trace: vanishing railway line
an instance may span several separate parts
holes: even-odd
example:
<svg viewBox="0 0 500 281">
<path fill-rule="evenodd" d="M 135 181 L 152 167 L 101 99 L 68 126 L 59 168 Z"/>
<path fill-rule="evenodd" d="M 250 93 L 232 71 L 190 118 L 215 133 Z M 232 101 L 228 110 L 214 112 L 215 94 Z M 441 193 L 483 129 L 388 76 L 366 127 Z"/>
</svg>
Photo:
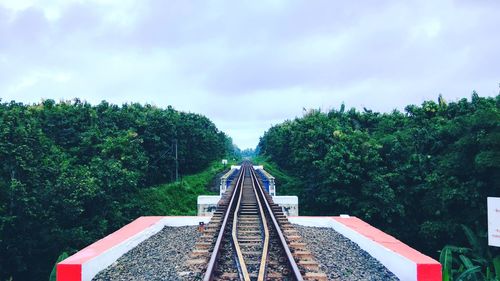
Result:
<svg viewBox="0 0 500 281">
<path fill-rule="evenodd" d="M 237 179 L 222 197 L 217 209 L 191 254 L 191 258 L 188 262 L 194 271 L 199 273 L 199 277 L 206 281 L 217 280 L 327 280 L 326 275 L 320 272 L 318 264 L 314 261 L 310 252 L 306 250 L 305 246 L 297 232 L 288 221 L 281 208 L 272 202 L 272 197 L 265 192 L 250 163 L 246 162 L 242 166 Z"/>
</svg>

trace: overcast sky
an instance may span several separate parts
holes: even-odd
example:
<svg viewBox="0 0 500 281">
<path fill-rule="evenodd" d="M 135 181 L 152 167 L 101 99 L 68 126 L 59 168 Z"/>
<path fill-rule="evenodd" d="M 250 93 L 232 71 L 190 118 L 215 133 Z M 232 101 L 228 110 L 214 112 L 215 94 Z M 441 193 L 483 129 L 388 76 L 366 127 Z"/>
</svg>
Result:
<svg viewBox="0 0 500 281">
<path fill-rule="evenodd" d="M 14 100 L 29 103 L 39 102 L 42 98 L 69 99 L 76 97 L 96 105 L 103 99 L 115 103 L 134 102 L 149 103 L 164 107 L 171 104 L 175 109 L 205 114 L 241 148 L 256 147 L 259 138 L 271 125 L 302 115 L 303 108 L 338 109 L 343 101 L 347 107 L 366 107 L 378 111 L 388 111 L 431 99 L 436 100 L 440 92 L 448 102 L 467 97 L 475 90 L 482 96 L 493 96 L 499 93 L 500 73 L 500 0 L 450 1 L 431 0 L 419 1 L 268 1 L 225 1 L 105 0 L 83 1 L 61 0 L 32 1 L 22 0 L 0 0 L 0 96 L 4 102 Z"/>
</svg>

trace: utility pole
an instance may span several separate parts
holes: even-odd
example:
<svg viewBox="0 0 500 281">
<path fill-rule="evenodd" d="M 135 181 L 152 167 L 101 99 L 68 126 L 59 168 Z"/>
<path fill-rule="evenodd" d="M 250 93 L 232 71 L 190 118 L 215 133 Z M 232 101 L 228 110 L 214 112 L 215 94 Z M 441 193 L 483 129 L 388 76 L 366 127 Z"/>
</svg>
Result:
<svg viewBox="0 0 500 281">
<path fill-rule="evenodd" d="M 175 156 L 176 172 L 176 182 L 178 182 L 179 175 L 178 172 L 178 140 L 176 139 L 174 140 L 175 146 Z"/>
<path fill-rule="evenodd" d="M 171 146 L 166 149 L 151 165 L 155 164 L 165 157 L 166 155 L 170 155 L 171 156 L 175 153 L 175 173 L 175 181 L 177 182 L 179 179 L 179 175 L 178 168 L 179 170 L 178 157 L 178 141 L 179 140 L 176 139 L 172 140 Z M 171 179 L 172 181 L 173 173 L 170 169 L 170 181 Z M 175 151 L 174 149 L 175 146 Z"/>
</svg>

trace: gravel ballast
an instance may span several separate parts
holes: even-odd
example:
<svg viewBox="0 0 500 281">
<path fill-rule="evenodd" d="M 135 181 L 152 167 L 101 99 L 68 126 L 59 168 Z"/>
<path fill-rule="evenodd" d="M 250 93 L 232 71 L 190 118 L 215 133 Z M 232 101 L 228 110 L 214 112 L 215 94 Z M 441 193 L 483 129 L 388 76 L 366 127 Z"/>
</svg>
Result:
<svg viewBox="0 0 500 281">
<path fill-rule="evenodd" d="M 179 276 L 179 272 L 183 271 L 189 254 L 194 247 L 196 240 L 200 234 L 195 226 L 171 227 L 166 226 L 158 233 L 152 236 L 121 257 L 117 261 L 94 277 L 93 281 L 116 280 L 182 280 L 187 278 Z M 380 263 L 363 250 L 356 244 L 330 228 L 299 226 L 301 225 L 293 225 L 299 232 L 307 246 L 320 266 L 321 270 L 328 276 L 329 280 L 385 280 L 399 280 Z"/>
<path fill-rule="evenodd" d="M 166 226 L 158 233 L 152 236 L 121 257 L 109 267 L 92 279 L 96 281 L 113 280 L 180 280 L 177 274 L 177 272 L 187 260 L 188 256 L 195 244 L 196 240 L 199 235 L 196 226 L 170 227 Z"/>
<path fill-rule="evenodd" d="M 321 270 L 328 276 L 329 280 L 368 280 L 373 281 L 378 280 L 382 281 L 393 280 L 400 280 L 379 262 L 362 249 L 355 243 L 351 241 L 331 228 L 315 227 L 308 227 L 294 224 L 294 226 L 299 232 L 307 246 L 320 266 Z"/>
</svg>

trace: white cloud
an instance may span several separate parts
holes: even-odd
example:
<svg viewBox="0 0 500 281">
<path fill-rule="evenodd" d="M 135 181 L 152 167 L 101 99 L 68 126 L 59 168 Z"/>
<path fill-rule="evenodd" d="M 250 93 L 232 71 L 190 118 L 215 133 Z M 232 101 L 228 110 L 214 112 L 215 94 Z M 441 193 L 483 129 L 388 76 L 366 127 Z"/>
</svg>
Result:
<svg viewBox="0 0 500 281">
<path fill-rule="evenodd" d="M 7 89 L 7 95 L 14 96 L 24 91 L 28 91 L 35 87 L 42 82 L 65 83 L 69 82 L 71 78 L 71 74 L 62 72 L 57 72 L 53 73 L 36 71 L 26 75 L 20 79 L 16 82 L 12 83 Z"/>
<path fill-rule="evenodd" d="M 500 37 L 496 36 L 500 20 L 497 14 L 500 1 L 435 1 L 403 2 L 391 0 L 369 3 L 318 1 L 282 1 L 250 2 L 135 0 L 46 0 L 0 0 L 0 98 L 34 103 L 42 98 L 67 99 L 76 97 L 95 103 L 105 99 L 113 103 L 132 102 L 148 102 L 161 106 L 172 105 L 178 109 L 206 114 L 242 148 L 255 146 L 260 135 L 273 124 L 302 114 L 302 108 L 338 108 L 343 101 L 348 106 L 386 111 L 435 98 L 441 92 L 448 101 L 467 96 L 475 89 L 482 95 L 497 95 L 500 78 Z"/>
</svg>

